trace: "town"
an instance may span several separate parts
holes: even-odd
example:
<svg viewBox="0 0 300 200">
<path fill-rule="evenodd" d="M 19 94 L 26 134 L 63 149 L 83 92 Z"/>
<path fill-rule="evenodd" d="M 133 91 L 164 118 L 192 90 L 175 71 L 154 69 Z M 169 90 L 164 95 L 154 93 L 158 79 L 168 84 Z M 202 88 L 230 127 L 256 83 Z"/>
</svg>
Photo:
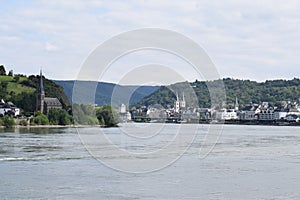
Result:
<svg viewBox="0 0 300 200">
<path fill-rule="evenodd" d="M 173 107 L 166 109 L 161 106 L 143 106 L 139 109 L 133 108 L 131 110 L 131 119 L 136 122 L 156 122 L 179 123 L 208 123 L 212 122 L 219 123 L 224 122 L 228 124 L 252 124 L 281 125 L 299 125 L 300 119 L 300 105 L 299 101 L 295 102 L 287 101 L 282 101 L 280 105 L 273 106 L 268 102 L 263 102 L 259 104 L 251 103 L 247 105 L 240 106 L 237 97 L 234 103 L 225 105 L 221 108 L 201 108 L 189 107 L 186 103 L 184 93 L 179 97 L 177 92 Z M 121 118 L 124 120 L 130 118 Z M 123 107 L 123 112 L 119 113 L 125 113 Z M 244 107 L 241 110 L 240 107 Z"/>
<path fill-rule="evenodd" d="M 126 122 L 134 121 L 132 122 L 171 123 L 214 123 L 237 124 L 262 125 L 300 125 L 300 99 L 293 101 L 281 101 L 276 103 L 272 102 L 251 103 L 243 105 L 239 104 L 238 96 L 235 98 L 235 102 L 228 102 L 218 107 L 204 108 L 191 106 L 187 103 L 185 94 L 181 91 L 175 91 L 176 95 L 173 105 L 169 105 L 166 107 L 156 104 L 148 106 L 142 106 L 136 107 L 123 104 L 115 106 L 114 107 L 118 114 L 119 120 L 115 121 Z M 16 124 L 24 125 L 33 124 L 41 125 L 48 124 L 55 124 L 66 125 L 71 124 L 73 120 L 70 116 L 72 112 L 71 107 L 67 112 L 58 98 L 49 97 L 45 95 L 42 70 L 39 75 L 35 106 L 35 114 L 29 116 L 23 113 L 23 109 L 20 108 L 11 101 L 7 101 L 4 99 L 0 99 L 0 117 L 8 116 L 13 117 Z M 86 119 L 84 122 L 80 121 L 80 124 L 90 124 L 88 125 L 98 124 L 97 119 L 93 123 Z M 47 116 L 50 120 L 44 123 L 39 119 L 38 119 Z M 36 116 L 37 112 L 45 115 Z M 3 66 L 1 71 L 5 71 Z M 33 119 L 34 115 L 37 119 Z M 82 109 L 87 111 L 87 108 Z M 12 72 L 9 73 L 13 76 Z M 16 76 L 11 79 L 15 79 Z"/>
</svg>

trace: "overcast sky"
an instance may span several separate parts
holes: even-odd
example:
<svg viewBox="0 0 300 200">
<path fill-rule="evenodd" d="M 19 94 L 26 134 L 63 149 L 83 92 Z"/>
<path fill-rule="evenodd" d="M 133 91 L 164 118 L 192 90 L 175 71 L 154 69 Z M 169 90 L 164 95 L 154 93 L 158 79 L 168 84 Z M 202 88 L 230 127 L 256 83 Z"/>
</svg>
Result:
<svg viewBox="0 0 300 200">
<path fill-rule="evenodd" d="M 7 70 L 13 69 L 15 73 L 38 74 L 41 66 L 46 77 L 53 79 L 76 79 L 78 73 L 82 64 L 88 56 L 98 45 L 116 35 L 123 32 L 146 27 L 154 27 L 176 31 L 191 38 L 203 47 L 215 64 L 221 76 L 235 78 L 262 81 L 268 79 L 291 79 L 295 77 L 300 78 L 300 1 L 284 0 L 286 1 L 256 0 L 247 1 L 239 0 L 219 1 L 211 0 L 203 1 L 199 0 L 193 1 L 163 1 L 159 0 L 149 1 L 145 0 L 127 1 L 88 1 L 66 0 L 12 1 L 0 0 L 1 4 L 0 21 L 0 64 L 4 64 Z M 105 81 L 118 82 L 118 78 L 112 75 L 118 73 L 118 67 L 104 78 Z M 185 67 L 177 67 L 179 71 L 185 71 Z M 187 76 L 187 79 L 193 79 L 193 76 Z M 138 65 L 144 64 L 139 61 Z"/>
</svg>

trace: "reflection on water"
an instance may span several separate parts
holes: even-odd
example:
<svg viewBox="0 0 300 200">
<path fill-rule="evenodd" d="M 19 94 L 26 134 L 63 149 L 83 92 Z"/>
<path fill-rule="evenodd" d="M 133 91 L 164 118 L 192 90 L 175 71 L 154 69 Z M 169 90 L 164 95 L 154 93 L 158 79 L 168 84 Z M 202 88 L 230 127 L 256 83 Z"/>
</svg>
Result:
<svg viewBox="0 0 300 200">
<path fill-rule="evenodd" d="M 208 125 L 203 125 L 200 129 L 195 139 L 186 153 L 176 162 L 166 168 L 152 173 L 140 174 L 129 174 L 112 170 L 93 158 L 84 147 L 75 129 L 71 128 L 59 128 L 45 129 L 41 128 L 23 129 L 0 129 L 0 171 L 1 175 L 0 188 L 1 199 L 87 199 L 300 199 L 300 127 L 237 126 L 229 125 L 224 127 L 223 133 L 212 152 L 205 159 L 199 159 L 199 149 L 202 145 L 203 139 L 208 129 Z M 172 141 L 175 126 L 168 125 L 163 135 L 156 135 L 150 138 L 139 138 L 124 134 L 124 124 L 122 128 L 104 129 L 104 134 L 119 147 L 134 152 L 140 152 L 154 150 L 161 147 L 166 143 Z M 122 157 L 107 155 L 108 159 L 130 163 L 131 157 Z M 100 128 L 83 128 L 80 130 L 88 134 Z M 194 130 L 194 125 L 185 125 L 184 129 L 188 135 L 190 130 Z M 107 147 L 99 145 L 99 150 Z M 134 132 L 137 137 L 138 132 Z"/>
</svg>

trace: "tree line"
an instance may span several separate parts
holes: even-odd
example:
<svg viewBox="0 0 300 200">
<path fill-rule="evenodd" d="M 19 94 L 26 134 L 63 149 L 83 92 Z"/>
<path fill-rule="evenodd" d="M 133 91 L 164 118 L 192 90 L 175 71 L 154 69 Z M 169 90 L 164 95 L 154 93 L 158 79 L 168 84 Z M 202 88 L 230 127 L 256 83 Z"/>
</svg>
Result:
<svg viewBox="0 0 300 200">
<path fill-rule="evenodd" d="M 24 126 L 31 125 L 31 126 L 38 125 L 69 125 L 73 124 L 78 125 L 100 125 L 103 127 L 116 127 L 120 121 L 119 115 L 112 106 L 106 105 L 99 107 L 94 108 L 92 105 L 74 104 L 73 109 L 68 112 L 63 109 L 57 110 L 59 109 L 50 109 L 48 115 L 43 114 L 39 112 L 34 116 L 29 118 L 20 119 L 18 125 Z M 4 116 L 0 116 L 0 126 L 11 127 L 17 125 L 15 120 L 12 116 L 6 115 Z"/>
<path fill-rule="evenodd" d="M 240 106 L 244 106 L 248 104 L 253 103 L 269 102 L 270 105 L 279 105 L 283 101 L 299 101 L 300 95 L 300 78 L 295 78 L 291 80 L 268 80 L 264 82 L 259 82 L 247 80 L 242 80 L 227 78 L 208 82 L 204 81 L 197 81 L 188 83 L 191 88 L 186 88 L 187 82 L 173 84 L 169 86 L 164 86 L 148 96 L 144 98 L 139 102 L 132 106 L 136 107 L 154 105 L 159 104 L 166 108 L 170 105 L 172 107 L 176 98 L 176 92 L 179 92 L 180 96 L 184 92 L 187 106 L 191 106 L 189 100 L 192 99 L 193 94 L 192 93 L 196 94 L 198 101 L 198 107 L 209 107 L 211 106 L 209 90 L 208 89 L 207 84 L 210 84 L 210 86 L 217 86 L 220 81 L 224 83 L 227 104 L 233 104 L 237 96 Z"/>
</svg>

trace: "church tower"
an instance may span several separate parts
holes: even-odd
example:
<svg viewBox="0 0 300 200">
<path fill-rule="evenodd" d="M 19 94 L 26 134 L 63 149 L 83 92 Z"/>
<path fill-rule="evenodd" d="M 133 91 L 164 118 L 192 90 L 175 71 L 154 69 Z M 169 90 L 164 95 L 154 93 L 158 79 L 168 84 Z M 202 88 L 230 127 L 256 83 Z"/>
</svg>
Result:
<svg viewBox="0 0 300 200">
<path fill-rule="evenodd" d="M 185 96 L 183 91 L 182 100 L 180 102 L 180 108 L 184 109 L 186 107 Z"/>
<path fill-rule="evenodd" d="M 176 101 L 174 103 L 174 110 L 177 114 L 179 112 L 180 108 L 180 103 L 178 94 L 176 91 Z"/>
<path fill-rule="evenodd" d="M 45 94 L 43 85 L 43 81 L 42 70 L 40 70 L 40 76 L 38 89 L 37 94 L 36 110 L 36 112 L 39 112 L 44 113 L 44 104 Z"/>
<path fill-rule="evenodd" d="M 237 111 L 239 110 L 238 98 L 236 96 L 235 106 L 234 110 L 235 108 L 235 111 Z"/>
</svg>

